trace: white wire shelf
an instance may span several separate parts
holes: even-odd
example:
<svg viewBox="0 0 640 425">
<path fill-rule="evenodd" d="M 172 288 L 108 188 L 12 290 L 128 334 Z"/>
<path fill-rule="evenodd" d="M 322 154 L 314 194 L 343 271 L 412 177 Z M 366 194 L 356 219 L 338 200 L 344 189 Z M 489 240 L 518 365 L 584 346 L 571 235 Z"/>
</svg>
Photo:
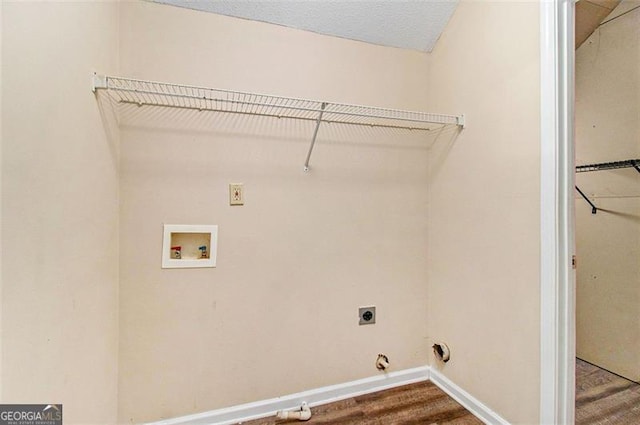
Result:
<svg viewBox="0 0 640 425">
<path fill-rule="evenodd" d="M 142 80 L 119 77 L 93 75 L 93 90 L 106 90 L 119 103 L 146 106 L 164 107 L 241 114 L 314 121 L 316 125 L 313 137 L 305 165 L 307 171 L 320 123 L 332 123 L 379 127 L 429 131 L 447 125 L 464 127 L 464 115 L 450 115 L 401 110 L 318 101 L 194 86 Z"/>
</svg>

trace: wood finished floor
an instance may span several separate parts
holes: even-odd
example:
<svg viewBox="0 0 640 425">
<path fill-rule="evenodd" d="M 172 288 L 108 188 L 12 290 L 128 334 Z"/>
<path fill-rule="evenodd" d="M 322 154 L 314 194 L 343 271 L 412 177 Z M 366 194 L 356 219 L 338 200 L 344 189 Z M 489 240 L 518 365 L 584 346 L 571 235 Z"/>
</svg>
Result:
<svg viewBox="0 0 640 425">
<path fill-rule="evenodd" d="M 640 425 L 640 385 L 616 375 L 577 358 L 576 365 L 576 425 Z"/>
<path fill-rule="evenodd" d="M 474 416 L 432 383 L 427 381 L 355 397 L 333 403 L 312 408 L 312 417 L 306 424 L 363 425 L 427 425 L 432 424 L 445 425 L 482 425 L 481 421 Z M 277 420 L 274 416 L 243 423 L 246 425 L 270 425 L 290 423 L 302 423 L 296 420 L 291 421 Z"/>
</svg>

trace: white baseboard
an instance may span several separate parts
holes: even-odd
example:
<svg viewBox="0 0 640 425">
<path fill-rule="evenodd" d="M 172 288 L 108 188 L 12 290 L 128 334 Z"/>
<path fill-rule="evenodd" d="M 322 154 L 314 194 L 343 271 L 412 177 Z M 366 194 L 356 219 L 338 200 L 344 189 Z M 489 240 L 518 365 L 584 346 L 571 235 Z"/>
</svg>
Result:
<svg viewBox="0 0 640 425">
<path fill-rule="evenodd" d="M 394 372 L 336 385 L 328 386 L 285 396 L 196 414 L 153 422 L 147 425 L 228 425 L 259 418 L 275 415 L 278 410 L 292 410 L 300 407 L 303 401 L 307 402 L 311 407 L 329 403 L 360 395 L 409 384 L 428 380 L 430 376 L 430 370 L 428 366 L 421 367 Z"/>
<path fill-rule="evenodd" d="M 324 387 L 271 399 L 229 407 L 201 413 L 153 422 L 147 425 L 229 425 L 251 420 L 275 415 L 278 410 L 292 410 L 298 408 L 303 402 L 307 402 L 311 407 L 417 382 L 430 380 L 474 415 L 488 425 L 509 425 L 508 422 L 481 402 L 444 376 L 438 371 L 427 366 L 408 369 L 335 385 Z"/>
<path fill-rule="evenodd" d="M 509 425 L 509 423 L 495 412 L 471 395 L 455 384 L 435 369 L 431 368 L 429 373 L 431 381 L 460 404 L 486 424 L 491 425 Z"/>
</svg>

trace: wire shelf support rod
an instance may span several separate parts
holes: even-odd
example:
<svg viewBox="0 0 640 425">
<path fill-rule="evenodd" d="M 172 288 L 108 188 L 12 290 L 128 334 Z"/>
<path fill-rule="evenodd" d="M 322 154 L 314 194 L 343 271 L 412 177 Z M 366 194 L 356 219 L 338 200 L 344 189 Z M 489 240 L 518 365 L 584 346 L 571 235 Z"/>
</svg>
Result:
<svg viewBox="0 0 640 425">
<path fill-rule="evenodd" d="M 307 172 L 309 171 L 309 164 L 311 156 L 317 137 L 317 136 L 324 112 L 327 104 L 324 101 L 321 105 L 321 108 L 317 120 L 312 139 L 307 156 L 305 162 L 304 167 L 304 171 Z"/>
</svg>

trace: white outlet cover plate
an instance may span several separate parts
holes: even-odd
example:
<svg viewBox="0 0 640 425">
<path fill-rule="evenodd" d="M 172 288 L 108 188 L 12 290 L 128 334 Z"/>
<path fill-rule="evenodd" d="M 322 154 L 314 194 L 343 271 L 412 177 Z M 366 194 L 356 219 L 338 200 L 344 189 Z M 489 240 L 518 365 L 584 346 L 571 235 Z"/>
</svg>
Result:
<svg viewBox="0 0 640 425">
<path fill-rule="evenodd" d="M 229 183 L 229 201 L 231 206 L 238 205 L 244 205 L 244 188 L 242 183 Z"/>
</svg>

